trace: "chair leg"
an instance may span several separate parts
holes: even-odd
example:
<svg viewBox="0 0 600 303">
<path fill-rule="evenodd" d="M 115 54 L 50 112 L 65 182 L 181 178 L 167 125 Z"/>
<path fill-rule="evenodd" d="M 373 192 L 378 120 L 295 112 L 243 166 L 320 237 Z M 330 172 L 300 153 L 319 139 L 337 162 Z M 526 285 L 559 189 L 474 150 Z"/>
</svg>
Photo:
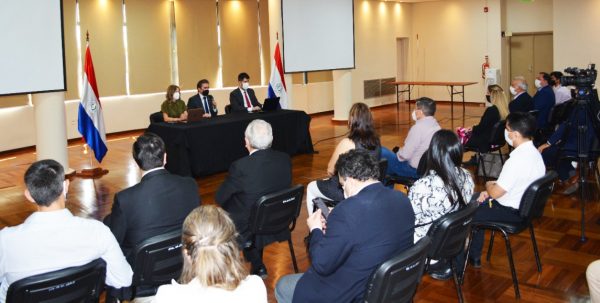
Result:
<svg viewBox="0 0 600 303">
<path fill-rule="evenodd" d="M 470 234 L 466 251 L 464 259 L 464 263 L 462 265 L 462 271 L 460 277 L 460 284 L 462 285 L 464 282 L 464 278 L 466 270 L 466 267 L 468 263 L 469 254 L 471 245 L 472 244 L 472 240 L 477 230 L 478 229 L 472 228 Z"/>
<path fill-rule="evenodd" d="M 491 230 L 491 234 L 490 239 L 488 250 L 486 257 L 487 262 L 490 262 L 492 252 L 493 248 L 494 238 L 495 234 L 495 230 Z"/>
<path fill-rule="evenodd" d="M 535 237 L 533 226 L 534 225 L 530 224 L 530 233 L 533 245 L 534 251 L 538 272 L 542 272 L 542 266 L 540 258 L 536 240 Z"/>
<path fill-rule="evenodd" d="M 459 300 L 460 303 L 462 303 L 464 302 L 461 285 L 461 281 L 458 276 L 457 273 L 457 269 L 455 265 L 455 261 L 454 260 L 450 260 L 452 273 L 453 275 L 454 282 Z"/>
<path fill-rule="evenodd" d="M 503 155 L 500 147 L 498 150 L 498 152 L 500 156 L 500 160 L 502 164 L 503 166 L 504 164 L 504 162 Z"/>
<path fill-rule="evenodd" d="M 482 153 L 479 153 L 478 151 L 478 163 L 477 172 L 479 169 L 479 165 L 481 165 L 484 178 L 484 182 L 485 182 L 489 179 L 488 178 L 486 170 L 485 164 L 482 157 Z"/>
<path fill-rule="evenodd" d="M 507 251 L 507 256 L 509 260 L 509 263 L 511 271 L 513 282 L 516 298 L 519 299 L 520 297 L 520 293 L 519 289 L 517 276 L 514 264 L 513 256 L 512 255 L 512 251 L 508 234 L 503 230 L 499 230 L 502 232 L 505 242 Z"/>
<path fill-rule="evenodd" d="M 288 240 L 289 247 L 292 260 L 295 273 L 297 273 L 299 272 L 296 259 L 292 242 L 291 237 Z"/>
</svg>

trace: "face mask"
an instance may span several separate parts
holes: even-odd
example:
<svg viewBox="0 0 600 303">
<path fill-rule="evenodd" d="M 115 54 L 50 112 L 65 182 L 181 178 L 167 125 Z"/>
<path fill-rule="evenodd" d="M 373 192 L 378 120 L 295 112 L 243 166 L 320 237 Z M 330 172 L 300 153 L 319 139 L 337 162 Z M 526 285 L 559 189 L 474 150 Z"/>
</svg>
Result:
<svg viewBox="0 0 600 303">
<path fill-rule="evenodd" d="M 209 94 L 209 89 L 207 89 L 203 91 L 202 94 L 204 96 L 208 96 Z"/>
<path fill-rule="evenodd" d="M 511 146 L 513 146 L 513 142 L 508 136 L 508 131 L 506 128 L 504 131 L 504 136 L 507 143 Z"/>
<path fill-rule="evenodd" d="M 174 92 L 173 95 L 173 99 L 175 100 L 179 100 L 180 98 L 180 93 L 178 92 Z"/>
<path fill-rule="evenodd" d="M 413 111 L 411 114 L 411 119 L 412 117 L 413 121 L 417 121 L 416 111 Z"/>
<path fill-rule="evenodd" d="M 486 95 L 486 101 L 489 103 L 491 103 L 491 96 L 490 95 Z"/>
<path fill-rule="evenodd" d="M 550 86 L 555 86 L 556 85 L 556 81 L 552 80 L 550 80 L 549 83 Z"/>
<path fill-rule="evenodd" d="M 517 93 L 515 88 L 511 86 L 509 88 L 510 92 L 512 95 L 516 95 Z"/>
<path fill-rule="evenodd" d="M 242 87 L 245 91 L 246 90 L 249 88 L 249 83 L 245 82 L 242 83 Z"/>
<path fill-rule="evenodd" d="M 536 79 L 535 82 L 535 87 L 538 88 L 538 89 L 542 87 L 541 82 L 539 79 Z"/>
</svg>

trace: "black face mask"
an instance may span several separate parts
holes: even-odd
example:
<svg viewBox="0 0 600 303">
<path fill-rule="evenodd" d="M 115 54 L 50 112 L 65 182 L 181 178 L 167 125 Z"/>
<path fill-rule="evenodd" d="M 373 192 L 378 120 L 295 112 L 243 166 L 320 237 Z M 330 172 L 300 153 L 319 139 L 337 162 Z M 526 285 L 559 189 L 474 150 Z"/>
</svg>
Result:
<svg viewBox="0 0 600 303">
<path fill-rule="evenodd" d="M 204 96 L 208 96 L 209 94 L 209 89 L 207 89 L 203 91 L 202 94 Z"/>
<path fill-rule="evenodd" d="M 549 83 L 550 86 L 555 86 L 556 85 L 556 81 L 551 79 L 548 83 Z"/>
<path fill-rule="evenodd" d="M 489 103 L 491 103 L 491 99 L 490 95 L 486 95 L 486 101 Z"/>
</svg>

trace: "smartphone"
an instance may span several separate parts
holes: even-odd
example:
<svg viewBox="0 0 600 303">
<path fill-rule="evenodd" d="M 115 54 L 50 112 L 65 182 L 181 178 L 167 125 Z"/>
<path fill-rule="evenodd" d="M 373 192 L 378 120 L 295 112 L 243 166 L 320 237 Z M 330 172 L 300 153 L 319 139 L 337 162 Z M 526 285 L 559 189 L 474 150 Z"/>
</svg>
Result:
<svg viewBox="0 0 600 303">
<path fill-rule="evenodd" d="M 314 200 L 313 198 L 313 203 L 320 209 L 324 218 L 327 219 L 328 215 L 329 215 L 330 211 L 326 204 L 325 205 L 325 200 L 321 198 L 315 198 Z"/>
</svg>

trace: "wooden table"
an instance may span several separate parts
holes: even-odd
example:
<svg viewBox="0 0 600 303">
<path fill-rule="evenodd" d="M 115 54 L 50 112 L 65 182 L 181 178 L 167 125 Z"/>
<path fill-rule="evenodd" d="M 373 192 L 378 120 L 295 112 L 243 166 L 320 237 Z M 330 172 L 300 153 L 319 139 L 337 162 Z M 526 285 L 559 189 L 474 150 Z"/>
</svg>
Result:
<svg viewBox="0 0 600 303">
<path fill-rule="evenodd" d="M 399 110 L 399 103 L 401 94 L 408 93 L 408 97 L 407 101 L 412 101 L 411 100 L 411 91 L 414 86 L 445 86 L 450 88 L 451 114 L 451 119 L 453 119 L 453 111 L 454 95 L 462 95 L 463 117 L 465 113 L 465 103 L 464 90 L 465 86 L 473 85 L 479 82 L 438 82 L 416 81 L 398 81 L 396 82 L 388 82 L 388 84 L 396 85 L 397 101 L 397 110 Z M 407 89 L 401 89 L 401 86 L 407 86 Z M 409 113 L 410 111 L 410 102 L 409 103 Z M 462 88 L 459 91 L 458 88 Z"/>
</svg>

